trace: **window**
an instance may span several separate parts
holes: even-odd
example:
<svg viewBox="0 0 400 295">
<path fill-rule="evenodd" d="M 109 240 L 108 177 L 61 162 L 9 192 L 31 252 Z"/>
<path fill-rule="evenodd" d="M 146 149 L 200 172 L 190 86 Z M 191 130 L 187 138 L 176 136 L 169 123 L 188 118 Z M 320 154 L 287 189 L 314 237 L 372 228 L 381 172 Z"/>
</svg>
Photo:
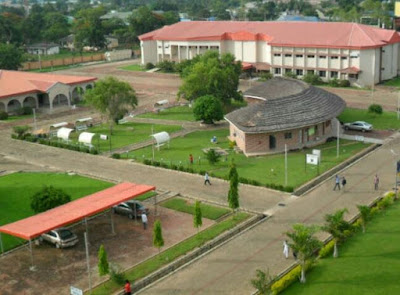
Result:
<svg viewBox="0 0 400 295">
<path fill-rule="evenodd" d="M 307 55 L 307 58 L 315 58 L 315 55 Z"/>
<path fill-rule="evenodd" d="M 338 72 L 336 71 L 331 71 L 330 76 L 332 78 L 338 78 Z"/>
<path fill-rule="evenodd" d="M 319 76 L 322 77 L 326 77 L 326 71 L 319 71 Z"/>
<path fill-rule="evenodd" d="M 352 59 L 357 59 L 359 57 L 355 55 L 353 55 L 349 57 Z"/>
<path fill-rule="evenodd" d="M 349 74 L 349 78 L 354 79 L 358 79 L 358 74 Z"/>
<path fill-rule="evenodd" d="M 281 54 L 280 53 L 276 53 L 275 52 L 274 57 L 281 57 Z"/>
<path fill-rule="evenodd" d="M 326 59 L 326 56 L 322 56 L 324 55 L 318 57 L 321 59 Z"/>
<path fill-rule="evenodd" d="M 332 60 L 336 60 L 340 57 L 336 56 L 331 56 L 330 59 Z"/>
<path fill-rule="evenodd" d="M 301 69 L 296 69 L 296 75 L 299 76 L 303 76 L 303 70 Z"/>
<path fill-rule="evenodd" d="M 347 60 L 347 57 L 346 56 L 342 56 L 341 59 L 343 60 Z"/>
<path fill-rule="evenodd" d="M 292 57 L 292 54 L 285 54 L 285 57 Z"/>
<path fill-rule="evenodd" d="M 297 53 L 296 58 L 303 58 L 303 55 L 302 54 L 298 54 Z"/>
<path fill-rule="evenodd" d="M 310 75 L 314 75 L 314 70 L 307 70 L 307 74 Z"/>
<path fill-rule="evenodd" d="M 287 139 L 291 139 L 292 137 L 292 133 L 291 132 L 288 132 L 284 133 L 284 138 Z"/>
<path fill-rule="evenodd" d="M 292 73 L 292 69 L 286 68 L 285 71 L 285 73 Z"/>
<path fill-rule="evenodd" d="M 274 71 L 274 73 L 280 75 L 281 73 L 281 68 L 275 68 Z"/>
</svg>

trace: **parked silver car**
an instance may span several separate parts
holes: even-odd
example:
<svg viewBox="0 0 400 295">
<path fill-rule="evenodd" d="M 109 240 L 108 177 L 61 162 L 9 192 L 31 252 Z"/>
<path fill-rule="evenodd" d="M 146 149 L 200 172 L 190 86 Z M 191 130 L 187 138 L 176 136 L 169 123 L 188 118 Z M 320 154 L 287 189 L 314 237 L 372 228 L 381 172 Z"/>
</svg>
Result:
<svg viewBox="0 0 400 295">
<path fill-rule="evenodd" d="M 38 239 L 41 241 L 46 241 L 50 243 L 55 245 L 56 248 L 61 248 L 70 247 L 76 245 L 79 241 L 76 235 L 68 229 L 64 228 L 58 228 L 41 235 L 42 236 Z"/>
<path fill-rule="evenodd" d="M 356 130 L 364 132 L 366 131 L 370 131 L 373 129 L 373 125 L 363 121 L 357 121 L 350 123 L 346 123 L 344 124 L 344 128 L 347 130 Z"/>
<path fill-rule="evenodd" d="M 140 217 L 144 212 L 147 216 L 149 213 L 149 209 L 144 206 L 143 204 L 138 201 L 134 200 L 130 200 L 130 201 L 123 202 L 117 205 L 112 207 L 112 211 L 115 213 L 128 216 L 131 220 L 135 217 L 135 213 L 136 213 L 136 217 Z"/>
</svg>

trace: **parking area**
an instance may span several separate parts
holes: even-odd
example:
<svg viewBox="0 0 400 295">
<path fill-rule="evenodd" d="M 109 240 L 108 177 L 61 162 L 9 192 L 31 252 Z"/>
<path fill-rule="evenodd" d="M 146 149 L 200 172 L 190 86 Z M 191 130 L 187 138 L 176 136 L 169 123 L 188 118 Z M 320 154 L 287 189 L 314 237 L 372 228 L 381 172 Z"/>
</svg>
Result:
<svg viewBox="0 0 400 295">
<path fill-rule="evenodd" d="M 37 245 L 33 246 L 33 257 L 36 271 L 29 270 L 31 263 L 28 247 L 21 248 L 0 258 L 0 294 L 4 295 L 19 294 L 69 294 L 69 286 L 74 286 L 84 290 L 89 287 L 85 256 L 84 237 L 85 226 L 81 223 L 71 227 L 72 231 L 78 235 L 79 242 L 74 248 L 58 249 L 49 244 Z M 113 215 L 116 234 L 111 233 L 110 211 L 89 221 L 90 261 L 92 281 L 92 286 L 102 281 L 98 275 L 97 266 L 97 253 L 100 245 L 104 245 L 108 255 L 108 261 L 112 264 L 116 264 L 122 269 L 126 269 L 158 253 L 157 249 L 152 246 L 153 239 L 152 230 L 155 219 L 160 219 L 162 226 L 164 239 L 166 248 L 198 232 L 193 226 L 193 220 L 191 215 L 159 207 L 157 209 L 158 216 L 154 216 L 154 206 L 149 206 L 150 210 L 148 230 L 144 230 L 140 220 L 135 221 L 121 215 Z M 203 229 L 215 223 L 211 220 L 203 219 Z"/>
</svg>

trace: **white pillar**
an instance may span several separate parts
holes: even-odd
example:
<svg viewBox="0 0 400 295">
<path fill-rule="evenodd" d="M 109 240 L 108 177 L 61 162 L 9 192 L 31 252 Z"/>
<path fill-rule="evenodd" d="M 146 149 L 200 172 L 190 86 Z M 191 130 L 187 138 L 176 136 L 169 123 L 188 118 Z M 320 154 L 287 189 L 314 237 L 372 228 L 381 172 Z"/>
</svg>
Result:
<svg viewBox="0 0 400 295">
<path fill-rule="evenodd" d="M 181 62 L 181 48 L 179 44 L 178 47 L 178 62 Z"/>
<path fill-rule="evenodd" d="M 91 283 L 91 276 L 90 265 L 89 254 L 89 250 L 87 234 L 85 231 L 84 236 L 85 249 L 86 255 L 87 269 L 88 273 L 89 287 L 89 292 L 91 293 L 92 286 Z"/>
</svg>

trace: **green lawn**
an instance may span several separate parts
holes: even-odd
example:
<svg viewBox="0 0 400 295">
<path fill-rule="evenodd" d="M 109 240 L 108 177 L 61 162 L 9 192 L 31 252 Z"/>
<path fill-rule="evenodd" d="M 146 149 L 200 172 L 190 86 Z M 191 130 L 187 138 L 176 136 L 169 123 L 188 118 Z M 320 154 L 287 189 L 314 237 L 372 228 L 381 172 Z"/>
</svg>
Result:
<svg viewBox="0 0 400 295">
<path fill-rule="evenodd" d="M 133 64 L 131 65 L 125 66 L 118 68 L 121 69 L 131 71 L 146 71 L 146 69 L 140 65 L 138 64 Z"/>
<path fill-rule="evenodd" d="M 345 123 L 349 122 L 358 121 L 365 121 L 373 125 L 374 129 L 382 130 L 389 129 L 400 129 L 400 120 L 398 120 L 396 112 L 389 112 L 385 111 L 380 115 L 368 113 L 367 110 L 354 109 L 350 108 L 346 108 L 342 114 L 337 118 L 341 121 Z"/>
<path fill-rule="evenodd" d="M 76 199 L 113 186 L 114 184 L 98 180 L 88 178 L 76 175 L 72 175 L 57 173 L 15 173 L 0 177 L 0 225 L 6 224 L 34 215 L 30 207 L 30 197 L 45 185 L 52 185 L 55 187 L 63 189 L 66 193 L 70 194 L 72 199 Z M 12 248 L 23 242 L 23 240 L 7 235 L 3 235 L 3 244 L 6 250 Z"/>
<path fill-rule="evenodd" d="M 366 234 L 358 233 L 343 244 L 339 249 L 339 259 L 328 258 L 320 260 L 307 276 L 307 283 L 304 285 L 297 283 L 293 285 L 281 294 L 288 295 L 305 295 L 310 294 L 338 295 L 336 294 L 352 295 L 400 294 L 400 285 L 398 282 L 398 271 L 400 268 L 400 253 L 399 249 L 400 241 L 399 214 L 400 216 L 400 204 L 398 201 L 388 209 L 382 212 L 367 225 Z"/>
<path fill-rule="evenodd" d="M 191 166 L 196 172 L 207 171 L 213 175 L 223 178 L 227 177 L 232 157 L 238 169 L 239 176 L 258 181 L 262 184 L 271 183 L 284 185 L 284 155 L 280 154 L 268 156 L 252 157 L 248 158 L 242 154 L 238 154 L 231 152 L 226 158 L 222 157 L 221 161 L 213 166 L 208 163 L 202 150 L 203 148 L 212 147 L 220 147 L 229 151 L 229 143 L 227 137 L 229 130 L 217 130 L 213 131 L 199 131 L 191 133 L 183 137 L 172 139 L 170 143 L 170 148 L 166 147 L 161 147 L 160 151 L 155 150 L 155 160 L 168 164 Z M 340 156 L 336 159 L 336 142 L 330 142 L 314 148 L 322 149 L 322 162 L 320 168 L 321 173 L 335 166 L 341 162 L 370 145 L 364 143 L 341 140 Z M 288 153 L 288 186 L 297 187 L 318 175 L 318 171 L 316 166 L 308 165 L 305 172 L 305 153 L 311 153 L 311 150 L 307 149 L 306 150 Z M 152 155 L 152 151 L 150 147 L 130 152 L 129 156 L 141 162 L 144 158 L 151 159 Z M 218 139 L 218 144 L 211 144 L 210 139 L 215 135 Z M 194 158 L 194 165 L 189 165 L 189 156 L 191 153 Z"/>
<path fill-rule="evenodd" d="M 395 77 L 397 78 L 394 78 L 390 80 L 384 82 L 385 87 L 386 86 L 389 86 L 400 87 L 400 77 Z"/>
<path fill-rule="evenodd" d="M 154 191 L 150 191 L 150 192 L 145 193 L 140 196 L 135 198 L 135 200 L 143 201 L 157 195 L 158 194 Z"/>
<path fill-rule="evenodd" d="M 20 120 L 24 119 L 33 118 L 33 117 L 32 113 L 31 115 L 15 115 L 9 116 L 7 120 L 0 120 L 0 122 L 7 122 Z"/>
<path fill-rule="evenodd" d="M 178 211 L 188 213 L 194 215 L 194 201 L 190 201 L 186 199 L 180 198 L 173 198 L 161 203 L 161 206 Z M 227 214 L 231 212 L 229 209 L 220 207 L 213 206 L 201 203 L 200 207 L 202 212 L 202 217 L 213 220 L 216 220 Z"/>
<path fill-rule="evenodd" d="M 119 148 L 151 139 L 152 128 L 154 133 L 165 131 L 171 134 L 182 129 L 182 127 L 177 125 L 163 125 L 153 124 L 137 123 L 129 122 L 127 123 L 118 125 L 114 125 L 113 129 L 113 133 L 111 137 L 111 149 Z M 110 132 L 109 124 L 103 124 L 87 129 L 86 132 L 91 132 L 96 134 L 92 140 L 92 144 L 96 147 L 102 152 L 110 150 L 110 140 L 99 140 L 99 134 L 104 134 L 109 136 Z M 70 138 L 73 142 L 77 142 L 78 137 L 79 133 L 72 132 Z"/>
<path fill-rule="evenodd" d="M 159 113 L 147 112 L 149 113 L 142 114 L 137 117 L 141 118 L 145 118 L 160 119 L 168 120 L 189 121 L 195 121 L 195 119 L 193 113 L 193 108 L 189 108 L 189 106 L 176 106 L 178 107 L 173 107 L 161 110 Z"/>
<path fill-rule="evenodd" d="M 234 216 L 232 216 L 210 227 L 172 247 L 151 258 L 132 268 L 125 273 L 128 280 L 132 282 L 144 277 L 150 274 L 170 262 L 200 246 L 224 232 L 234 227 L 246 219 L 250 217 L 250 215 L 243 213 L 239 213 Z M 93 289 L 91 293 L 93 295 L 105 295 L 112 294 L 118 290 L 121 290 L 122 287 L 111 281 L 107 281 L 107 282 Z"/>
</svg>

